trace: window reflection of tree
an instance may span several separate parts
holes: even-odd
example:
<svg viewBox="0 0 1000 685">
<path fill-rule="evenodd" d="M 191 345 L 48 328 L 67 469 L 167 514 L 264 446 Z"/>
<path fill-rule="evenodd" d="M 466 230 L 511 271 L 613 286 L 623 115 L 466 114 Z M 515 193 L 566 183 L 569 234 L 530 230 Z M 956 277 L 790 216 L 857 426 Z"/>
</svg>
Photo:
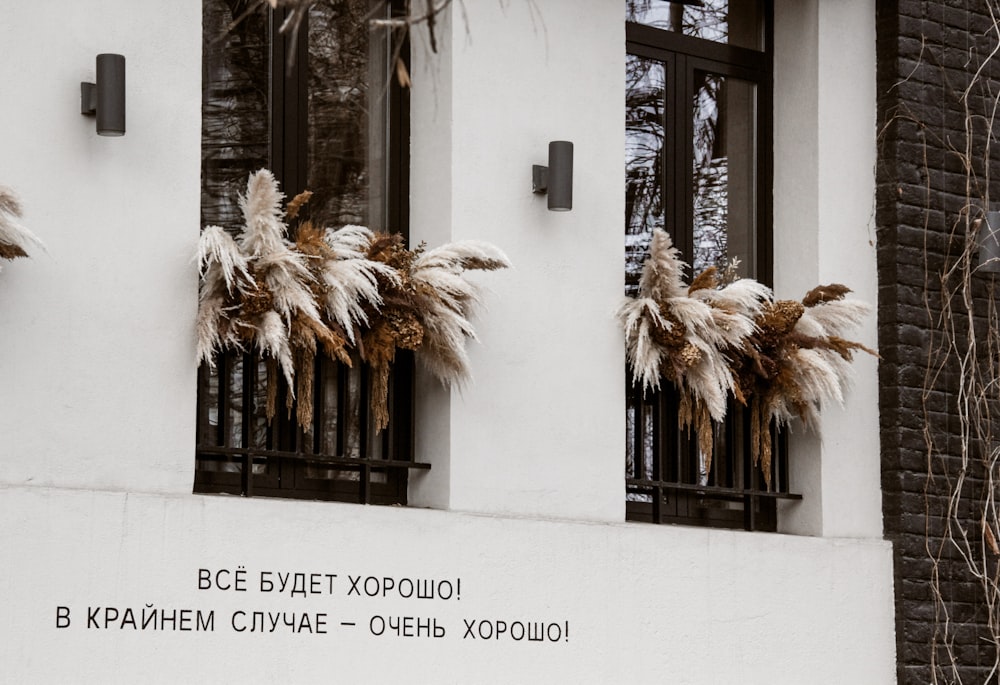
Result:
<svg viewBox="0 0 1000 685">
<path fill-rule="evenodd" d="M 705 0 L 699 5 L 693 2 L 683 3 L 658 0 L 626 0 L 627 21 L 640 23 L 698 38 L 724 43 L 729 42 L 729 0 Z"/>
<path fill-rule="evenodd" d="M 207 0 L 203 3 L 202 150 L 202 225 L 216 224 L 235 231 L 241 220 L 236 198 L 251 172 L 269 164 L 269 20 L 266 13 L 247 11 L 253 0 Z M 244 17 L 234 25 L 234 18 Z"/>
<path fill-rule="evenodd" d="M 725 78 L 716 75 L 696 72 L 700 82 L 694 96 L 693 177 L 694 211 L 692 269 L 696 274 L 711 266 L 723 267 L 727 259 L 728 192 L 728 159 L 722 134 L 724 127 L 721 122 L 725 112 L 724 92 Z"/>
<path fill-rule="evenodd" d="M 311 217 L 322 226 L 369 223 L 368 200 L 369 55 L 368 6 L 367 0 L 346 0 L 314 5 L 309 15 L 309 187 L 315 194 L 310 203 Z"/>
<path fill-rule="evenodd" d="M 661 63 L 629 55 L 626 69 L 626 288 L 637 288 L 639 274 L 653 228 L 663 226 L 664 214 L 662 187 L 664 128 L 664 73 Z"/>
<path fill-rule="evenodd" d="M 387 79 L 384 61 L 370 45 L 371 37 L 367 20 L 370 10 L 368 0 L 331 0 L 313 5 L 308 15 L 309 109 L 309 188 L 316 193 L 310 204 L 311 217 L 324 226 L 364 224 L 386 229 L 377 203 L 384 200 L 384 180 L 370 170 L 382 164 L 383 150 L 369 148 L 370 127 L 383 128 L 385 121 L 372 121 L 371 112 L 381 113 L 378 104 L 369 102 L 370 97 L 383 98 Z M 202 163 L 202 225 L 217 224 L 235 230 L 241 219 L 236 199 L 251 172 L 270 165 L 269 41 L 270 21 L 267 12 L 253 11 L 255 0 L 206 0 L 203 4 L 204 41 Z M 368 208 L 373 201 L 377 205 L 374 213 Z"/>
</svg>

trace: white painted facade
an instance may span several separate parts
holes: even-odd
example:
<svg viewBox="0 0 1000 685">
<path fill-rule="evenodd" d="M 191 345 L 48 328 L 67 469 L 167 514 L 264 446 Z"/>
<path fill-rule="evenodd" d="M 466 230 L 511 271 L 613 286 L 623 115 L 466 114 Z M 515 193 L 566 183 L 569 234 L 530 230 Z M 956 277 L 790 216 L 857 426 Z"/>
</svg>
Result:
<svg viewBox="0 0 1000 685">
<path fill-rule="evenodd" d="M 891 549 L 882 539 L 876 362 L 857 360 L 857 383 L 845 407 L 826 410 L 823 439 L 795 436 L 792 488 L 806 497 L 781 511 L 783 535 L 624 523 L 624 346 L 613 315 L 622 295 L 624 3 L 619 0 L 468 0 L 439 28 L 437 55 L 417 38 L 412 69 L 411 234 L 433 245 L 470 237 L 503 247 L 515 268 L 479 277 L 491 291 L 476 324 L 482 343 L 470 345 L 474 381 L 460 393 L 418 378 L 417 457 L 434 468 L 411 476 L 409 508 L 193 495 L 196 382 L 194 346 L 197 276 L 191 259 L 199 233 L 201 3 L 142 0 L 23 2 L 0 28 L 5 57 L 0 67 L 0 181 L 21 193 L 26 223 L 46 240 L 48 252 L 2 266 L 0 294 L 0 681 L 15 683 L 343 682 L 358 683 L 889 683 L 895 680 Z M 873 207 L 875 147 L 875 1 L 777 0 L 775 12 L 775 279 L 778 296 L 797 297 L 819 282 L 847 282 L 863 300 L 876 301 Z M 91 79 L 98 52 L 124 53 L 128 67 L 128 132 L 124 138 L 101 138 L 79 110 L 79 82 Z M 530 189 L 530 170 L 555 138 L 576 142 L 574 211 L 552 213 Z M 461 581 L 461 595 L 431 600 L 350 592 L 352 578 Z M 139 623 L 145 606 L 168 611 L 214 612 L 214 630 L 134 630 L 120 625 L 128 607 Z M 326 634 L 237 630 L 256 613 L 326 614 Z M 321 574 L 318 594 L 261 593 L 260 572 Z M 446 630 L 441 638 L 372 633 L 373 617 L 431 619 Z M 500 622 L 559 625 L 558 639 L 482 638 Z M 199 589 L 199 569 L 246 571 L 246 592 Z M 70 626 L 59 629 L 58 606 L 70 608 Z M 88 609 L 99 607 L 98 628 L 88 625 Z M 874 318 L 861 338 L 874 346 Z M 120 613 L 105 629 L 106 606 Z"/>
</svg>

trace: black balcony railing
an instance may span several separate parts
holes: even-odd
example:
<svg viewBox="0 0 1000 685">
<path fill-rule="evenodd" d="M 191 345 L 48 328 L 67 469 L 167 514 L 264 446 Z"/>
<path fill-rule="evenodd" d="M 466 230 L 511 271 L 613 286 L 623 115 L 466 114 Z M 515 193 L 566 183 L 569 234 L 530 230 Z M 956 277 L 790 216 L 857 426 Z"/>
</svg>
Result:
<svg viewBox="0 0 1000 685">
<path fill-rule="evenodd" d="M 725 422 L 714 426 L 713 451 L 710 467 L 699 449 L 697 431 L 678 428 L 679 395 L 671 385 L 658 392 L 643 394 L 641 387 L 632 385 L 628 392 L 626 408 L 627 443 L 626 456 L 626 515 L 629 520 L 755 530 L 775 531 L 777 527 L 777 499 L 802 499 L 788 490 L 788 453 L 786 436 L 770 426 L 773 449 L 769 486 L 759 466 L 752 465 L 750 447 L 750 412 L 731 399 Z"/>
<path fill-rule="evenodd" d="M 410 353 L 397 355 L 390 382 L 389 399 L 390 426 L 376 433 L 369 406 L 370 385 L 366 368 L 358 361 L 351 367 L 318 355 L 315 362 L 312 421 L 306 429 L 298 424 L 295 405 L 286 405 L 287 384 L 273 369 L 269 387 L 267 362 L 254 352 L 220 354 L 214 370 L 203 365 L 199 372 L 198 444 L 196 453 L 195 492 L 345 501 L 376 504 L 406 504 L 408 469 L 425 469 L 431 466 L 413 461 L 412 378 L 413 359 Z M 273 416 L 269 421 L 267 407 L 269 394 L 274 405 Z"/>
</svg>

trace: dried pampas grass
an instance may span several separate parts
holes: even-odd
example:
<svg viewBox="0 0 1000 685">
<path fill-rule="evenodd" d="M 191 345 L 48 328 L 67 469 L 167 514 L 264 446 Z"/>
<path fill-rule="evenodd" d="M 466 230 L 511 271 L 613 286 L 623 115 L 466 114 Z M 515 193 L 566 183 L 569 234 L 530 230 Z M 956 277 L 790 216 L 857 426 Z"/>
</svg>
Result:
<svg viewBox="0 0 1000 685">
<path fill-rule="evenodd" d="M 320 231 L 308 223 L 300 226 L 297 244 L 300 250 L 314 257 L 311 263 L 316 279 L 320 284 L 319 301 L 327 316 L 345 331 L 348 341 L 355 343 L 357 329 L 369 325 L 368 312 L 377 310 L 384 304 L 378 284 L 398 285 L 400 277 L 390 265 L 367 258 L 367 251 L 375 240 L 375 234 L 365 227 L 350 225 L 337 230 Z"/>
<path fill-rule="evenodd" d="M 9 260 L 28 256 L 28 249 L 33 246 L 44 250 L 44 246 L 40 238 L 20 223 L 23 214 L 19 199 L 12 189 L 0 185 L 0 258 Z"/>
<path fill-rule="evenodd" d="M 807 429 L 818 432 L 820 411 L 832 401 L 842 405 L 852 378 L 851 363 L 855 350 L 878 356 L 874 350 L 844 337 L 860 326 L 872 310 L 867 303 L 845 297 L 851 290 L 840 283 L 815 287 L 800 302 L 785 300 L 776 302 L 757 317 L 758 333 L 752 339 L 752 346 L 739 361 L 744 391 L 757 406 L 752 416 L 762 424 L 752 429 L 762 437 L 751 452 L 754 461 L 760 461 L 765 476 L 769 477 L 771 450 L 769 425 L 773 423 L 780 427 L 798 418 Z"/>
<path fill-rule="evenodd" d="M 728 359 L 755 329 L 753 319 L 770 296 L 768 289 L 735 283 L 719 288 L 720 282 L 714 268 L 700 275 L 689 287 L 682 276 L 686 267 L 667 233 L 662 230 L 654 230 L 649 254 L 640 278 L 638 296 L 627 300 L 617 313 L 626 333 L 627 354 L 634 380 L 646 389 L 658 389 L 660 376 L 670 381 L 684 394 L 688 395 L 695 409 L 692 417 L 704 409 L 715 422 L 725 417 L 727 396 L 735 391 L 735 381 Z"/>
<path fill-rule="evenodd" d="M 197 325 L 199 362 L 213 364 L 216 352 L 254 347 L 268 360 L 268 419 L 274 417 L 277 369 L 284 375 L 288 389 L 286 407 L 293 407 L 293 387 L 298 389 L 297 421 L 305 430 L 311 430 L 314 362 L 320 348 L 331 358 L 350 365 L 356 356 L 371 368 L 371 410 L 378 431 L 388 426 L 387 396 L 391 366 L 398 349 L 414 350 L 429 369 L 445 383 L 460 383 L 470 377 L 465 341 L 476 336 L 470 321 L 475 305 L 481 303 L 481 288 L 463 278 L 468 270 L 493 270 L 510 266 L 506 256 L 492 244 L 465 240 L 427 251 L 422 246 L 408 251 L 398 235 L 377 234 L 364 227 L 349 225 L 337 230 L 317 228 L 308 219 L 297 222 L 295 243 L 288 240 L 289 220 L 299 218 L 312 193 L 304 192 L 291 200 L 284 214 L 280 208 L 283 197 L 271 172 L 262 170 L 250 176 L 246 194 L 239 198 L 245 224 L 236 239 L 217 226 L 204 229 L 196 256 L 201 276 L 200 304 Z"/>
<path fill-rule="evenodd" d="M 489 244 L 478 241 L 459 241 L 420 254 L 413 260 L 409 278 L 413 288 L 415 306 L 413 312 L 423 329 L 423 343 L 419 349 L 419 356 L 428 369 L 444 382 L 457 384 L 469 377 L 468 358 L 465 348 L 465 339 L 477 337 L 469 320 L 476 306 L 482 303 L 481 288 L 463 277 L 466 270 L 494 270 L 510 267 L 510 262 L 501 250 Z"/>
<path fill-rule="evenodd" d="M 771 296 L 766 288 L 734 283 L 722 287 L 716 270 L 712 268 L 701 274 L 688 286 L 684 281 L 685 265 L 667 233 L 662 230 L 654 230 L 650 246 L 650 253 L 640 276 L 638 297 L 627 299 L 617 314 L 625 330 L 627 355 L 634 382 L 641 383 L 644 389 L 658 389 L 661 377 L 675 385 L 681 393 L 683 404 L 691 409 L 678 413 L 681 428 L 696 427 L 707 470 L 711 466 L 712 443 L 711 421 L 720 422 L 725 418 L 727 398 L 738 391 L 730 360 L 755 330 L 753 319 Z"/>
<path fill-rule="evenodd" d="M 850 362 L 857 349 L 878 356 L 873 350 L 846 338 L 872 311 L 868 304 L 845 297 L 851 290 L 840 284 L 818 286 L 800 301 L 775 301 L 769 288 L 752 279 L 735 278 L 735 263 L 721 275 L 712 266 L 685 285 L 683 275 L 686 268 L 666 231 L 654 230 L 648 259 L 644 265 L 636 298 L 627 298 L 617 313 L 625 333 L 627 358 L 634 381 L 646 390 L 658 390 L 661 377 L 676 386 L 681 394 L 680 427 L 695 427 L 706 471 L 711 465 L 713 424 L 724 419 L 729 396 L 751 408 L 751 455 L 769 481 L 772 450 L 769 425 L 781 426 L 797 418 L 812 430 L 818 427 L 818 412 L 830 401 L 842 403 L 851 372 Z"/>
<path fill-rule="evenodd" d="M 308 358 L 308 350 L 315 350 L 317 338 L 326 342 L 335 336 L 323 321 L 312 290 L 314 277 L 308 266 L 307 257 L 286 239 L 287 229 L 281 207 L 283 197 L 271 172 L 262 169 L 249 177 L 246 194 L 239 198 L 245 224 L 236 239 L 219 227 L 210 225 L 202 232 L 196 256 L 201 276 L 200 301 L 197 325 L 197 352 L 200 363 L 214 364 L 214 354 L 221 350 L 254 347 L 266 358 L 276 362 L 286 380 L 288 389 L 286 405 L 291 406 L 295 391 L 296 359 Z M 274 403 L 268 401 L 268 418 L 274 418 Z M 274 367 L 269 365 L 269 375 L 274 374 Z"/>
</svg>

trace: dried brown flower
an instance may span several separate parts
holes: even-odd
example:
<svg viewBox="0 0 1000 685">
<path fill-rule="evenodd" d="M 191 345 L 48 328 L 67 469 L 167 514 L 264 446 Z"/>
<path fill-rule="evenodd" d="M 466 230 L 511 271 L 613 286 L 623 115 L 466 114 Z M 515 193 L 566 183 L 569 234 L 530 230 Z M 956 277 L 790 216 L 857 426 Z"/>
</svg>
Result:
<svg viewBox="0 0 1000 685">
<path fill-rule="evenodd" d="M 845 295 L 851 292 L 851 289 L 844 285 L 836 284 L 822 285 L 818 286 L 809 291 L 803 299 L 802 304 L 807 307 L 812 307 L 820 303 L 835 300 L 843 299 Z"/>
<path fill-rule="evenodd" d="M 307 204 L 313 195 L 312 191 L 306 190 L 301 192 L 288 202 L 286 209 L 286 218 L 289 220 L 293 220 L 297 218 L 299 213 L 303 206 Z"/>
<path fill-rule="evenodd" d="M 720 283 L 718 273 L 718 269 L 714 266 L 710 266 L 699 274 L 692 282 L 688 289 L 688 296 L 699 290 L 706 289 L 714 289 L 718 287 Z"/>
<path fill-rule="evenodd" d="M 28 256 L 26 251 L 18 245 L 11 244 L 0 242 L 0 258 L 11 260 L 15 258 Z"/>
</svg>

